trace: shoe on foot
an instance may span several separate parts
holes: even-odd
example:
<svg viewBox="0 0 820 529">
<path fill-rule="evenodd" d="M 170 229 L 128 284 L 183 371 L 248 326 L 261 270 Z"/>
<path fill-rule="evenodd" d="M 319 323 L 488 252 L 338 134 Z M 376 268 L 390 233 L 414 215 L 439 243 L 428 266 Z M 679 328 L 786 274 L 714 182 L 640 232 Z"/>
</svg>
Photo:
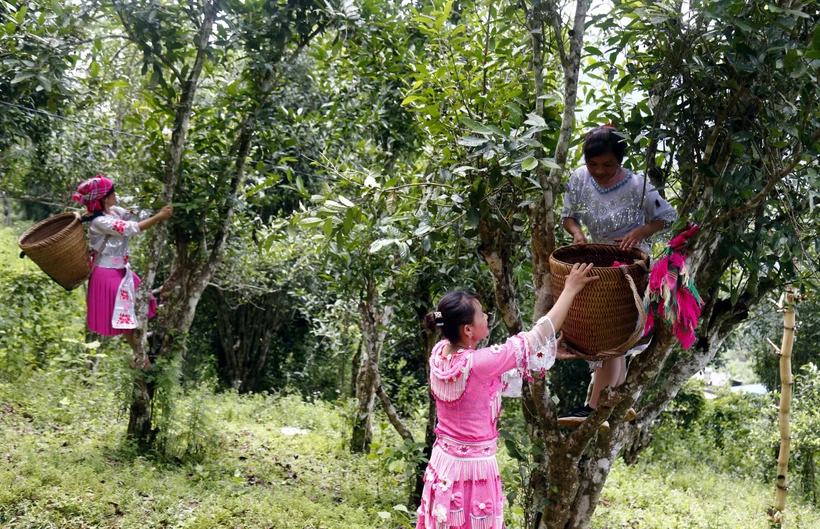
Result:
<svg viewBox="0 0 820 529">
<path fill-rule="evenodd" d="M 587 419 L 594 409 L 586 405 L 558 417 L 558 425 L 570 428 L 576 428 Z"/>
<path fill-rule="evenodd" d="M 634 409 L 630 408 L 627 413 L 623 421 L 624 422 L 629 422 L 633 421 L 636 417 L 636 413 Z"/>
<path fill-rule="evenodd" d="M 590 415 L 594 409 L 586 405 L 559 417 L 558 420 L 558 425 L 574 429 L 581 425 Z M 605 433 L 610 432 L 610 427 L 608 421 L 604 421 L 599 427 L 599 431 Z"/>
</svg>

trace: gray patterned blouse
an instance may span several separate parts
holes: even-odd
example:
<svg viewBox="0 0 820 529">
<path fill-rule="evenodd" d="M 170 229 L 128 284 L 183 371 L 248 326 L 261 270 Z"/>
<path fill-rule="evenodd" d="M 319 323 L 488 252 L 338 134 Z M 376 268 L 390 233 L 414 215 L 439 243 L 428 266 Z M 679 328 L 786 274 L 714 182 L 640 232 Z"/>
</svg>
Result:
<svg viewBox="0 0 820 529">
<path fill-rule="evenodd" d="M 561 214 L 561 225 L 568 218 L 573 218 L 587 229 L 591 242 L 602 243 L 614 243 L 614 239 L 622 237 L 634 229 L 657 220 L 663 220 L 665 229 L 677 218 L 676 212 L 668 202 L 662 198 L 654 186 L 647 181 L 644 197 L 644 176 L 634 175 L 628 168 L 626 178 L 610 188 L 601 189 L 584 165 L 573 172 L 565 187 L 564 204 Z M 650 244 L 645 239 L 639 248 L 651 255 Z"/>
</svg>

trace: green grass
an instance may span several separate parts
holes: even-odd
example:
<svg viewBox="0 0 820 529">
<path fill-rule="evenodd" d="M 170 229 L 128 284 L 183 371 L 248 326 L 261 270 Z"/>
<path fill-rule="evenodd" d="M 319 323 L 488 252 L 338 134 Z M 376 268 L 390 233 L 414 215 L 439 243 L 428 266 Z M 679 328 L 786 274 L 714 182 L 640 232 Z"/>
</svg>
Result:
<svg viewBox="0 0 820 529">
<path fill-rule="evenodd" d="M 396 486 L 387 478 L 373 479 L 377 463 L 367 458 L 350 456 L 342 447 L 344 423 L 330 404 L 303 404 L 299 399 L 268 396 L 243 397 L 232 393 L 206 396 L 212 426 L 218 433 L 218 442 L 201 461 L 174 462 L 139 454 L 121 442 L 128 416 L 119 416 L 116 395 L 101 388 L 81 388 L 41 379 L 23 389 L 0 385 L 0 527 L 11 529 L 35 527 L 75 528 L 88 527 L 185 527 L 368 528 L 378 525 L 378 512 L 403 501 Z M 281 426 L 293 426 L 309 430 L 308 435 L 282 435 Z"/>
<path fill-rule="evenodd" d="M 232 392 L 214 394 L 208 387 L 198 388 L 177 400 L 179 442 L 183 446 L 184 425 L 196 408 L 207 417 L 195 434 L 208 441 L 199 453 L 180 459 L 139 453 L 122 442 L 128 415 L 121 413 L 116 388 L 127 381 L 126 354 L 113 351 L 95 375 L 37 372 L 24 382 L 0 384 L 0 527 L 7 529 L 38 528 L 181 528 L 252 527 L 333 529 L 396 527 L 395 519 L 386 522 L 378 514 L 406 501 L 404 485 L 375 458 L 351 456 L 345 448 L 347 432 L 342 408 L 326 402 L 307 403 L 296 397 L 273 395 L 242 396 Z M 765 511 L 775 495 L 773 486 L 713 473 L 706 462 L 668 471 L 658 463 L 642 463 L 632 467 L 615 464 L 592 524 L 592 528 L 713 529 L 768 528 Z M 820 527 L 820 513 L 790 498 L 786 526 L 806 529 Z M 510 508 L 507 521 L 509 529 L 519 528 L 520 518 Z M 307 435 L 284 435 L 281 428 L 286 426 L 308 430 Z M 513 464 L 502 449 L 501 466 Z"/>
<path fill-rule="evenodd" d="M 168 527 L 198 527 L 353 528 L 392 527 L 377 514 L 405 501 L 403 488 L 392 475 L 380 474 L 377 460 L 350 455 L 345 449 L 346 427 L 339 408 L 327 403 L 306 403 L 297 398 L 272 395 L 241 396 L 234 393 L 215 394 L 206 390 L 194 392 L 178 401 L 178 409 L 189 409 L 196 398 L 208 413 L 208 427 L 217 440 L 203 456 L 179 462 L 138 453 L 121 442 L 128 418 L 118 411 L 118 396 L 106 385 L 67 377 L 61 380 L 42 371 L 24 384 L 0 384 L 0 528 Z M 613 469 L 591 527 L 601 528 L 767 528 L 765 511 L 775 493 L 771 486 L 711 473 L 706 465 L 668 471 L 652 463 L 627 467 L 619 463 Z M 788 527 L 820 528 L 820 512 L 789 500 Z M 308 430 L 307 435 L 283 435 L 283 425 Z M 513 512 L 507 526 L 517 527 Z M 101 376 L 120 377 L 115 371 Z M 501 457 L 502 464 L 510 464 L 508 457 Z"/>
<path fill-rule="evenodd" d="M 25 267 L 25 260 L 19 258 L 20 250 L 16 242 L 18 237 L 28 228 L 30 224 L 23 225 L 18 223 L 11 227 L 0 227 L 0 270 L 7 270 L 11 268 L 19 269 Z M 35 266 L 29 259 L 28 264 Z"/>
<path fill-rule="evenodd" d="M 673 529 L 752 529 L 769 527 L 766 511 L 774 502 L 775 486 L 746 479 L 740 479 L 713 472 L 706 462 L 672 470 L 657 465 L 640 463 L 630 468 L 618 461 L 609 477 L 592 525 L 595 529 L 636 528 Z M 811 529 L 820 528 L 820 511 L 790 497 L 787 503 L 785 527 Z"/>
</svg>

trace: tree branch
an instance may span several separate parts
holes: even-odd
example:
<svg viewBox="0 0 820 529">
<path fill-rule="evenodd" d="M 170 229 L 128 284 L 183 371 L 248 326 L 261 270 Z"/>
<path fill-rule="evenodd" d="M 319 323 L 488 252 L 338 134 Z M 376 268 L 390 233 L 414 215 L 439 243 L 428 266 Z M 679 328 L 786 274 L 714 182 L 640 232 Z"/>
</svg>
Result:
<svg viewBox="0 0 820 529">
<path fill-rule="evenodd" d="M 123 14 L 124 7 L 119 4 L 117 0 L 112 0 L 112 3 L 122 24 L 128 35 L 128 40 L 140 45 L 144 51 L 148 51 L 152 56 L 156 57 L 172 71 L 178 82 L 183 83 L 185 82 L 181 74 L 174 64 L 161 52 L 137 36 L 132 27 L 126 20 L 126 18 Z"/>
<path fill-rule="evenodd" d="M 388 417 L 389 420 L 401 437 L 404 439 L 414 440 L 412 434 L 402 421 L 398 414 L 389 397 L 384 390 L 379 374 L 377 373 L 376 378 L 377 390 L 377 394 L 381 402 L 383 408 Z"/>
</svg>

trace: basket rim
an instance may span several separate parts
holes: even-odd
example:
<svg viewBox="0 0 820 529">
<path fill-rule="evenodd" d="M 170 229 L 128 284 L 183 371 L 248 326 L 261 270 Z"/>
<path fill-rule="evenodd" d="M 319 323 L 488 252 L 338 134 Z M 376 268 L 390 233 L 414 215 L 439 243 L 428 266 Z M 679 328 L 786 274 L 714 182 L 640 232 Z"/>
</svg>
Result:
<svg viewBox="0 0 820 529">
<path fill-rule="evenodd" d="M 639 252 L 640 260 L 645 262 L 648 266 L 649 262 L 649 255 L 645 252 L 637 248 L 630 250 L 621 250 L 619 246 L 615 244 L 603 243 L 588 243 L 586 244 L 573 244 L 560 247 L 555 249 L 550 255 L 549 260 L 566 267 L 572 267 L 573 263 L 566 262 L 560 258 L 562 254 L 575 250 L 583 248 L 589 249 L 602 248 L 606 248 L 610 250 L 616 249 L 623 252 Z M 612 267 L 593 266 L 593 270 L 599 270 L 612 269 Z M 640 266 L 636 261 L 631 264 L 625 266 L 631 267 Z"/>
<path fill-rule="evenodd" d="M 67 230 L 73 227 L 80 222 L 79 216 L 73 212 L 65 212 L 47 218 L 39 222 L 24 232 L 18 239 L 18 244 L 21 249 L 25 250 L 29 248 L 36 248 L 53 242 Z M 69 216 L 73 217 L 72 222 L 68 223 L 63 229 L 52 235 L 35 243 L 27 243 L 26 239 L 31 236 L 37 231 L 47 225 L 60 221 Z"/>
</svg>

